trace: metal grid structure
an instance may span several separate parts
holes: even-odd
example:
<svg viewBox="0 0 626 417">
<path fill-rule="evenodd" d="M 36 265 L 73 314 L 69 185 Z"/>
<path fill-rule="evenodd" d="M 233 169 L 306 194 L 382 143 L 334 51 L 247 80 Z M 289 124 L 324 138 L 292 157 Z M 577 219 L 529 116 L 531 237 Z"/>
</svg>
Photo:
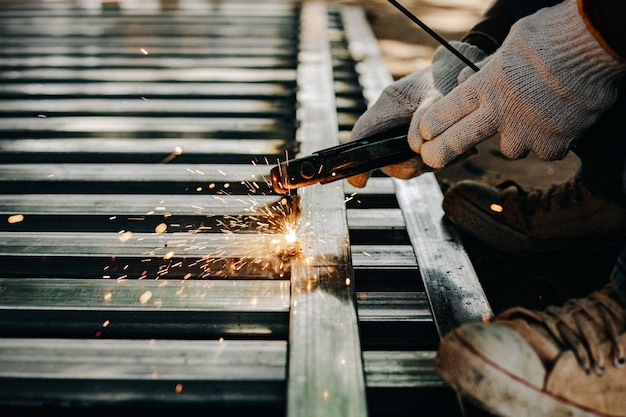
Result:
<svg viewBox="0 0 626 417">
<path fill-rule="evenodd" d="M 288 258 L 267 248 L 281 234 L 263 225 L 277 221 L 286 205 L 266 184 L 266 176 L 276 159 L 304 155 L 340 142 L 359 115 L 391 80 L 380 58 L 374 38 L 359 7 L 316 2 L 182 1 L 173 9 L 121 10 L 91 2 L 1 3 L 0 24 L 4 32 L 0 45 L 0 209 L 3 220 L 0 235 L 0 401 L 4 415 L 45 414 L 52 409 L 66 414 L 95 413 L 105 415 L 131 411 L 237 412 L 271 416 L 458 415 L 454 394 L 436 377 L 431 365 L 439 336 L 459 324 L 491 314 L 470 262 L 451 227 L 442 220 L 441 191 L 430 173 L 408 182 L 375 176 L 362 191 L 338 183 L 299 190 L 300 213 L 297 218 L 301 255 Z"/>
</svg>

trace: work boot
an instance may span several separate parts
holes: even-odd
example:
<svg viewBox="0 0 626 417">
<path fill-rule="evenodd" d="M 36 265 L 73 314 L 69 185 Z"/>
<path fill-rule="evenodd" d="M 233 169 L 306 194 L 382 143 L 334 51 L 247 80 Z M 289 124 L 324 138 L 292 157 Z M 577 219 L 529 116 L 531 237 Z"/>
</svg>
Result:
<svg viewBox="0 0 626 417">
<path fill-rule="evenodd" d="M 626 241 L 626 207 L 614 204 L 594 194 L 581 182 L 576 179 L 572 179 L 562 184 L 554 185 L 547 190 L 537 190 L 527 191 L 514 181 L 506 181 L 494 187 L 479 182 L 468 180 L 462 181 L 454 185 L 445 193 L 443 207 L 448 218 L 460 228 L 492 247 L 512 254 L 529 255 L 564 252 L 622 246 Z"/>
<path fill-rule="evenodd" d="M 496 415 L 506 417 L 531 416 L 535 417 L 626 416 L 626 306 L 610 285 L 586 298 L 570 301 L 561 307 L 550 307 L 542 312 L 516 308 L 504 312 L 490 323 L 475 323 L 463 325 L 443 338 L 435 360 L 436 370 L 459 394 Z"/>
</svg>

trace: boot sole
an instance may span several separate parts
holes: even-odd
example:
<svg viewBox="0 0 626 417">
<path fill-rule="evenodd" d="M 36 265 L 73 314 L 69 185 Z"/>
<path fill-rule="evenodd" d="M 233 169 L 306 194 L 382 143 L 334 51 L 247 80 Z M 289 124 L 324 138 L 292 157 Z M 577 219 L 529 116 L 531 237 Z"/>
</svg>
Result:
<svg viewBox="0 0 626 417">
<path fill-rule="evenodd" d="M 579 254 L 610 249 L 619 249 L 626 244 L 626 239 L 609 239 L 600 241 L 591 239 L 544 240 L 530 237 L 518 231 L 503 223 L 498 222 L 492 215 L 477 207 L 470 200 L 464 199 L 454 204 L 462 206 L 457 215 L 448 217 L 457 227 L 491 247 L 506 253 L 514 255 L 531 256 L 562 254 Z M 471 228 L 460 226 L 464 224 L 472 224 Z"/>
<path fill-rule="evenodd" d="M 466 340 L 455 331 L 446 336 L 446 342 L 441 345 L 435 360 L 435 367 L 440 376 L 460 394 L 495 415 L 506 417 L 533 416 L 568 417 L 595 417 L 602 416 L 609 417 L 606 413 L 597 412 L 555 396 L 539 387 L 532 385 L 494 363 L 485 357 Z"/>
</svg>

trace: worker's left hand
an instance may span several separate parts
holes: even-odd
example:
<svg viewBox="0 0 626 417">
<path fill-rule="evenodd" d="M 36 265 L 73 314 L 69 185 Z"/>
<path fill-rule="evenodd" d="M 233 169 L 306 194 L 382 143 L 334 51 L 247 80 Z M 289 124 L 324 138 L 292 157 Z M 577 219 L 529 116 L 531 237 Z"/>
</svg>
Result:
<svg viewBox="0 0 626 417">
<path fill-rule="evenodd" d="M 406 76 L 390 85 L 385 89 L 378 99 L 357 121 L 351 133 L 351 140 L 358 140 L 385 131 L 389 131 L 399 127 L 407 127 L 411 136 L 411 129 L 416 130 L 418 125 L 409 127 L 415 111 L 426 101 L 433 97 L 440 97 L 446 94 L 458 84 L 457 78 L 464 65 L 460 60 L 445 48 L 439 47 L 435 52 L 430 66 Z M 418 156 L 408 161 L 382 168 L 383 172 L 394 177 L 405 178 L 413 177 L 430 168 L 424 165 Z M 485 53 L 475 46 L 462 42 L 452 42 L 451 44 L 473 62 L 477 62 L 486 57 Z M 363 173 L 348 178 L 349 183 L 358 188 L 365 186 L 370 173 Z"/>
</svg>

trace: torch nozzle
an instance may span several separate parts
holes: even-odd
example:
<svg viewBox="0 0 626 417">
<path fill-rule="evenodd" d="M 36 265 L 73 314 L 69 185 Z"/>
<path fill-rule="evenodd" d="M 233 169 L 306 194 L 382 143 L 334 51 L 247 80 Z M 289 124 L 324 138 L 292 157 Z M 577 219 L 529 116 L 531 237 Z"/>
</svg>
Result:
<svg viewBox="0 0 626 417">
<path fill-rule="evenodd" d="M 286 194 L 291 190 L 318 183 L 324 184 L 399 162 L 405 161 L 417 156 L 410 148 L 404 128 L 398 135 L 398 130 L 391 132 L 384 132 L 368 137 L 318 151 L 311 155 L 282 162 L 271 170 L 271 179 L 274 192 L 281 194 Z"/>
</svg>

